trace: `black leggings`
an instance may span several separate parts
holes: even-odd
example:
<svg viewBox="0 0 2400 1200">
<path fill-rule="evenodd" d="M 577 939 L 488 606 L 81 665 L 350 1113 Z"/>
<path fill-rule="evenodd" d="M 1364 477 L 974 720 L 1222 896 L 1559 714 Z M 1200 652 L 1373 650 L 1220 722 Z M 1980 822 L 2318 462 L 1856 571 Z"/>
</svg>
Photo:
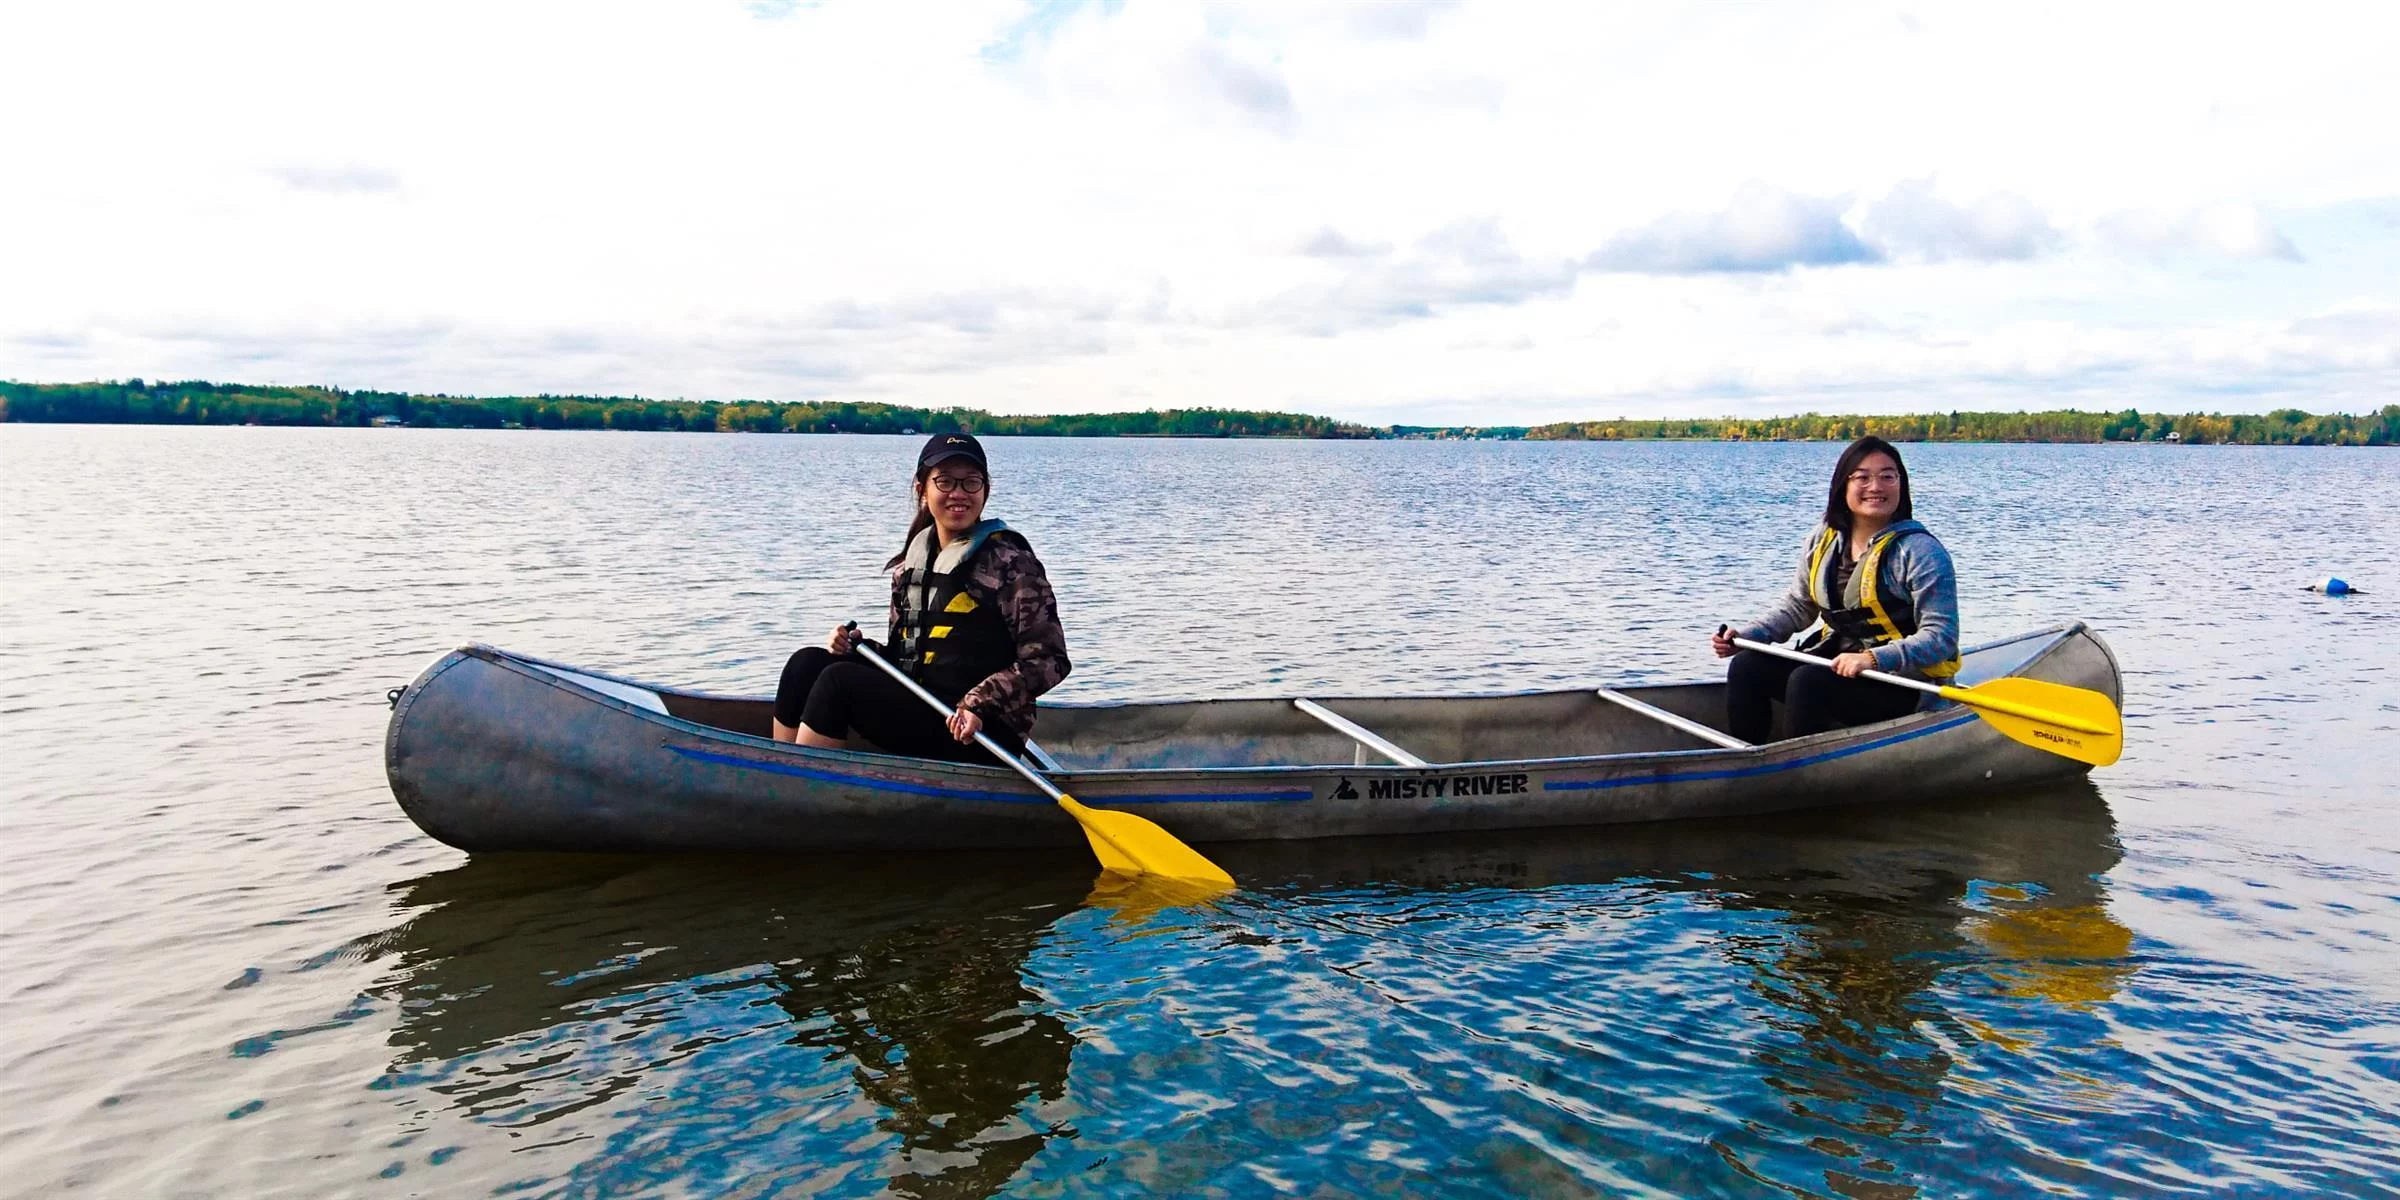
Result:
<svg viewBox="0 0 2400 1200">
<path fill-rule="evenodd" d="M 782 672 L 775 703 L 775 719 L 788 727 L 805 726 L 829 738 L 848 738 L 855 732 L 884 752 L 907 756 L 1000 765 L 978 745 L 959 743 L 948 731 L 944 717 L 872 664 L 855 658 L 837 658 L 823 647 L 807 647 L 792 654 Z M 983 731 L 1011 751 L 1021 751 L 1021 739 L 1003 724 L 987 720 Z"/>
<path fill-rule="evenodd" d="M 1752 744 L 1767 742 L 1771 731 L 1771 700 L 1784 700 L 1786 737 L 1799 737 L 1832 729 L 1898 718 L 1916 710 L 1918 694 L 1911 690 L 1866 679 L 1844 679 L 1827 668 L 1813 667 L 1746 649 L 1731 658 L 1727 673 L 1728 733 Z"/>
</svg>

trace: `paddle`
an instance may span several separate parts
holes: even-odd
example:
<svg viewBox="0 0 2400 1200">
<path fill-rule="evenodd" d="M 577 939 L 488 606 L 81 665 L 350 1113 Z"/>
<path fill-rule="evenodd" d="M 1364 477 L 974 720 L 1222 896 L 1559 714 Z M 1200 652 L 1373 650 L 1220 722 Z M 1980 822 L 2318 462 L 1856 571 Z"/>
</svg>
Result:
<svg viewBox="0 0 2400 1200">
<path fill-rule="evenodd" d="M 2013 740 L 2095 766 L 2107 766 L 2118 760 L 2122 747 L 2122 717 L 2109 698 L 2095 691 L 2025 678 L 2003 677 L 1970 687 L 1937 685 L 1869 669 L 1860 672 L 1860 677 L 1934 694 L 1970 707 L 1987 722 Z M 1830 669 L 1830 660 L 1781 646 L 1734 636 L 1731 641 L 1740 647 Z"/>
<path fill-rule="evenodd" d="M 1078 821 L 1104 870 L 1127 876 L 1156 876 L 1185 883 L 1212 893 L 1236 886 L 1230 874 L 1153 823 L 1133 814 L 1089 808 L 1075 800 L 979 730 L 974 736 L 975 743 L 1034 784 Z M 855 651 L 947 718 L 954 710 L 878 653 L 861 644 Z"/>
</svg>

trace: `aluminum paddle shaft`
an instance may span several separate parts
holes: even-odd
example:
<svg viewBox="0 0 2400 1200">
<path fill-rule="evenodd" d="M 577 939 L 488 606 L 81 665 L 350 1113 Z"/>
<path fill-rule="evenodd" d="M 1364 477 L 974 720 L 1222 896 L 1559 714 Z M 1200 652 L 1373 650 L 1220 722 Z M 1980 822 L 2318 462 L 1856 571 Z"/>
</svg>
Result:
<svg viewBox="0 0 2400 1200">
<path fill-rule="evenodd" d="M 979 729 L 974 735 L 974 743 L 1028 780 L 1075 818 L 1104 869 L 1128 876 L 1155 876 L 1184 882 L 1209 891 L 1229 890 L 1235 886 L 1230 874 L 1150 821 L 1128 813 L 1094 809 L 1080 803 Z M 955 710 L 877 652 L 861 644 L 854 653 L 874 665 L 946 718 Z"/>
<path fill-rule="evenodd" d="M 2002 677 L 1971 687 L 1938 685 L 1866 668 L 1858 676 L 1934 695 L 1968 706 L 1999 732 L 2021 743 L 2098 767 L 2115 763 L 2122 751 L 2122 717 L 2116 705 L 2108 696 L 2086 689 L 2015 676 Z M 1830 660 L 1781 646 L 1733 636 L 1730 640 L 1739 647 L 1831 670 Z"/>
<path fill-rule="evenodd" d="M 1736 636 L 1731 639 L 1735 645 L 1801 663 L 1830 669 L 1830 660 L 1784 646 L 1764 643 Z M 1941 695 L 1944 689 L 1940 686 L 1867 668 L 1858 673 L 1862 677 L 1936 695 Z"/>
</svg>

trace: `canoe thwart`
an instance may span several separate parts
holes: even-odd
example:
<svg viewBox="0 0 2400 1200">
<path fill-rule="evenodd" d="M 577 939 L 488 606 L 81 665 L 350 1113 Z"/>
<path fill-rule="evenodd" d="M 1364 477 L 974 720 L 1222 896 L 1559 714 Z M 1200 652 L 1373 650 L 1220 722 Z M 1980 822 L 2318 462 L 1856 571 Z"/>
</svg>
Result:
<svg viewBox="0 0 2400 1200">
<path fill-rule="evenodd" d="M 1677 715 L 1608 688 L 1597 688 L 1595 696 L 1657 721 L 1697 738 L 1723 748 L 1745 750 L 1755 748 L 1752 744 L 1709 727 Z"/>
<path fill-rule="evenodd" d="M 1355 741 L 1403 766 L 1422 768 L 1429 765 L 1427 761 L 1414 755 L 1376 734 L 1309 699 L 1299 698 L 1292 701 L 1294 707 Z"/>
<path fill-rule="evenodd" d="M 1043 772 L 1051 774 L 1061 773 L 1064 769 L 1050 754 L 1031 739 L 1027 739 L 1024 743 L 1025 752 Z"/>
</svg>

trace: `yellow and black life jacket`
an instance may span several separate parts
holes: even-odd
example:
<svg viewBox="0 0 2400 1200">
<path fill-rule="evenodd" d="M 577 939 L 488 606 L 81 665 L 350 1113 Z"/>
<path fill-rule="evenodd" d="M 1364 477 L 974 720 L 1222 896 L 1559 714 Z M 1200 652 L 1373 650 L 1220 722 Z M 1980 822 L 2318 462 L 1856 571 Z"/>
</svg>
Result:
<svg viewBox="0 0 2400 1200">
<path fill-rule="evenodd" d="M 928 527 L 913 539 L 903 559 L 902 612 L 891 638 L 896 659 L 920 684 L 946 702 L 955 703 L 982 680 L 1014 663 L 1016 654 L 1014 637 L 993 604 L 977 600 L 967 589 L 972 560 L 993 535 L 1009 531 L 1003 521 L 987 519 L 949 547 L 939 547 L 935 529 Z"/>
<path fill-rule="evenodd" d="M 1819 609 L 1829 637 L 1838 648 L 1867 650 L 1902 639 L 1916 632 L 1916 615 L 1906 595 L 1893 595 L 1888 603 L 1881 593 L 1881 563 L 1885 550 L 1901 536 L 1923 530 L 1913 526 L 1906 529 L 1887 529 L 1872 537 L 1841 595 L 1834 594 L 1839 551 L 1845 532 L 1827 528 L 1811 552 L 1807 569 L 1811 600 Z M 1933 679 L 1947 679 L 1957 674 L 1961 664 L 1956 658 L 1923 668 L 1922 674 Z M 1821 646 L 1826 638 L 1811 639 Z"/>
</svg>

